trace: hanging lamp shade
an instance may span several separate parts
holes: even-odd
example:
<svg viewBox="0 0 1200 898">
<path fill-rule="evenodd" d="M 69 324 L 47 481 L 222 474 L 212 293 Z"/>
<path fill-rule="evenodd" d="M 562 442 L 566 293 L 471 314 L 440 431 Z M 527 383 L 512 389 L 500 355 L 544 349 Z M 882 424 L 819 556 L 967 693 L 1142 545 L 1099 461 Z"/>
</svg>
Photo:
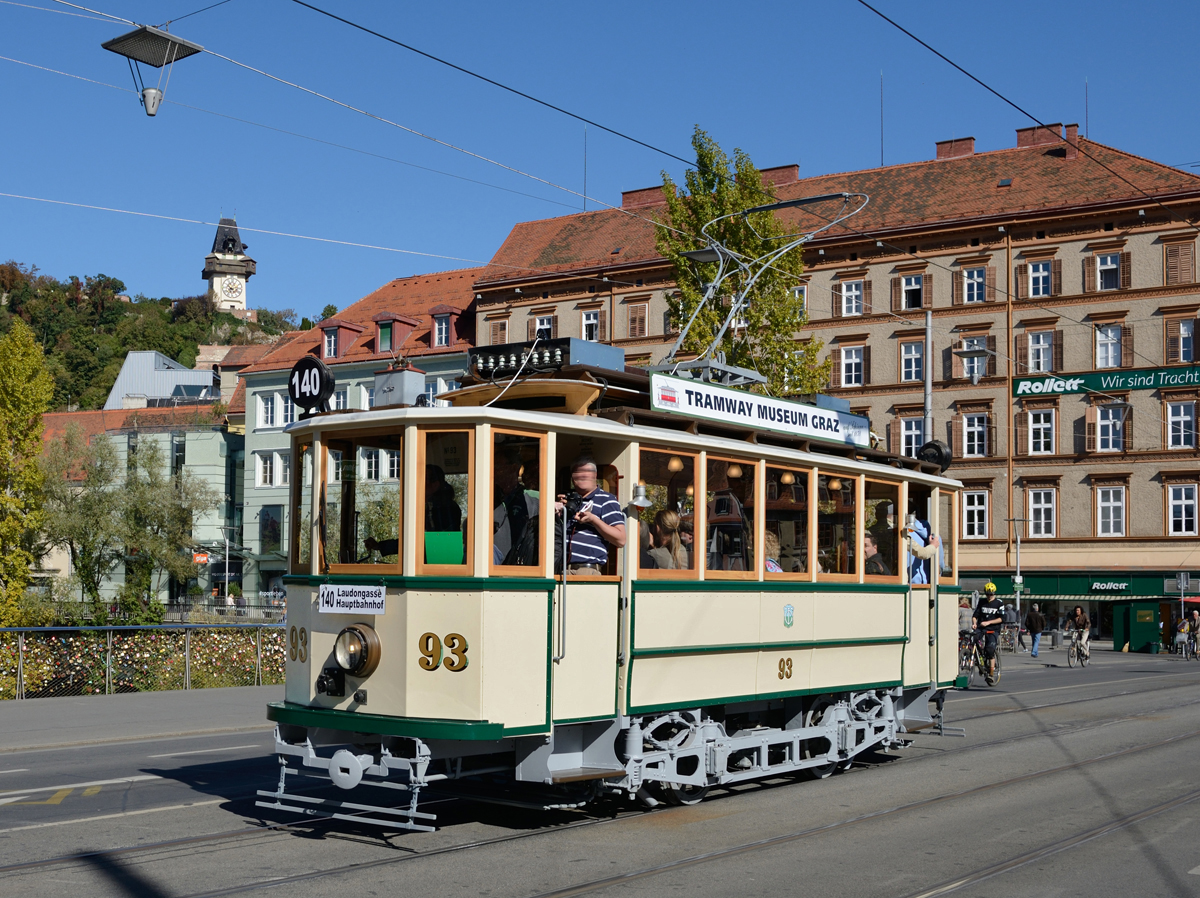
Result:
<svg viewBox="0 0 1200 898">
<path fill-rule="evenodd" d="M 137 62 L 159 68 L 203 51 L 203 47 L 152 26 L 141 26 L 135 30 L 103 43 L 101 47 Z"/>
</svg>

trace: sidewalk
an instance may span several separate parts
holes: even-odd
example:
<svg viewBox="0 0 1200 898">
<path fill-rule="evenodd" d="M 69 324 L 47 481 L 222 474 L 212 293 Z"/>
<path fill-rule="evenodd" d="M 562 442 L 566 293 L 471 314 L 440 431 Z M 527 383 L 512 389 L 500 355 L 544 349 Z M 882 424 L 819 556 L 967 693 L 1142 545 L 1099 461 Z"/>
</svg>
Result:
<svg viewBox="0 0 1200 898">
<path fill-rule="evenodd" d="M 206 689 L 65 698 L 48 698 L 0 702 L 0 752 L 123 741 L 130 739 L 261 730 L 268 730 L 273 726 L 266 718 L 266 703 L 283 699 L 284 685 Z"/>
</svg>

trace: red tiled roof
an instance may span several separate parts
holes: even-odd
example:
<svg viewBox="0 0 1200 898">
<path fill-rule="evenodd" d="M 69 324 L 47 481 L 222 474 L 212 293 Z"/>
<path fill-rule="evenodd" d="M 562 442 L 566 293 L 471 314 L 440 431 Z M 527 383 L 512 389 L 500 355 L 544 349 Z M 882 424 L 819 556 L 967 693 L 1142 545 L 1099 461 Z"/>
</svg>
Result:
<svg viewBox="0 0 1200 898">
<path fill-rule="evenodd" d="M 398 348 L 398 354 L 403 357 L 464 352 L 471 346 L 474 327 L 473 315 L 463 314 L 458 318 L 456 340 L 451 347 L 431 347 L 429 333 L 432 322 L 430 311 L 435 307 L 444 305 L 466 311 L 474 303 L 474 284 L 485 269 L 479 267 L 398 278 L 337 313 L 336 320 L 362 326 L 364 330 L 337 362 L 355 362 L 377 359 L 381 361 L 391 358 L 392 353 L 378 353 L 375 346 L 376 334 L 374 319 L 381 312 L 397 313 L 419 323 Z M 242 376 L 251 373 L 289 368 L 304 355 L 320 351 L 321 329 L 288 333 L 269 354 L 240 372 Z"/>
<path fill-rule="evenodd" d="M 1102 162 L 1147 193 L 1161 197 L 1200 193 L 1200 177 L 1080 137 L 1078 158 L 1066 159 L 1065 142 L 1014 148 L 803 179 L 775 188 L 779 200 L 842 192 L 861 192 L 871 197 L 867 208 L 847 222 L 853 230 L 835 228 L 826 235 L 837 240 L 861 231 L 872 235 L 903 229 L 1034 214 L 1114 203 L 1153 202 L 1098 164 Z M 479 286 L 538 278 L 543 272 L 564 273 L 658 261 L 652 221 L 665 215 L 665 203 L 637 205 L 636 216 L 614 209 L 517 224 L 482 274 Z M 785 210 L 779 214 L 785 222 L 815 227 L 821 221 L 803 210 Z M 833 202 L 817 210 L 826 215 L 837 209 Z M 1011 186 L 999 187 L 1001 179 L 1011 179 Z"/>
<path fill-rule="evenodd" d="M 245 379 L 239 376 L 238 380 L 233 393 L 231 395 L 229 405 L 227 411 L 227 415 L 244 415 L 246 408 L 246 402 Z"/>
<path fill-rule="evenodd" d="M 133 428 L 135 425 L 142 428 L 158 428 L 183 427 L 196 424 L 206 417 L 211 417 L 213 404 L 167 407 L 46 413 L 43 417 L 44 427 L 43 439 L 45 443 L 60 438 L 72 424 L 77 425 L 88 439 L 107 432 Z"/>
<path fill-rule="evenodd" d="M 218 364 L 223 368 L 243 367 L 254 363 L 266 355 L 275 347 L 276 343 L 264 343 L 260 344 L 233 345 Z"/>
</svg>

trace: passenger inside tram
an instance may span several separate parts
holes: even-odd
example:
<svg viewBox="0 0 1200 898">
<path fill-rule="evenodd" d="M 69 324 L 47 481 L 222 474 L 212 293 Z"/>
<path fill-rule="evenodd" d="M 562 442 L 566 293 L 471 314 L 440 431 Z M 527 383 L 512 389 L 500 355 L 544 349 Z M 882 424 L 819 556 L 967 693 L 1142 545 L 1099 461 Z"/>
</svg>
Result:
<svg viewBox="0 0 1200 898">
<path fill-rule="evenodd" d="M 538 463 L 540 459 L 540 443 L 537 438 L 499 433 L 494 436 L 493 504 L 493 535 L 492 564 L 523 566 L 537 565 L 539 559 L 541 496 L 539 488 Z"/>
<path fill-rule="evenodd" d="M 463 565 L 466 561 L 467 520 L 463 514 L 463 507 L 468 506 L 470 489 L 470 463 L 471 435 L 467 432 L 430 432 L 425 434 L 425 473 L 423 486 L 424 520 L 424 563 L 436 565 Z"/>
</svg>

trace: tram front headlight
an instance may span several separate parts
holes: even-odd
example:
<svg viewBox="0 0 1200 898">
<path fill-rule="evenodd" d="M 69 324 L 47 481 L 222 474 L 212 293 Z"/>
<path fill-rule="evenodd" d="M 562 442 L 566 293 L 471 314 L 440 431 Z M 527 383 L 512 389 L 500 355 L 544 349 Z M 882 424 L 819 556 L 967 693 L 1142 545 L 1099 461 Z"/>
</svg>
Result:
<svg viewBox="0 0 1200 898">
<path fill-rule="evenodd" d="M 335 659 L 339 667 L 355 677 L 366 677 L 373 673 L 380 661 L 381 645 L 377 634 L 371 626 L 363 623 L 357 623 L 343 629 L 338 635 L 335 642 Z"/>
</svg>

